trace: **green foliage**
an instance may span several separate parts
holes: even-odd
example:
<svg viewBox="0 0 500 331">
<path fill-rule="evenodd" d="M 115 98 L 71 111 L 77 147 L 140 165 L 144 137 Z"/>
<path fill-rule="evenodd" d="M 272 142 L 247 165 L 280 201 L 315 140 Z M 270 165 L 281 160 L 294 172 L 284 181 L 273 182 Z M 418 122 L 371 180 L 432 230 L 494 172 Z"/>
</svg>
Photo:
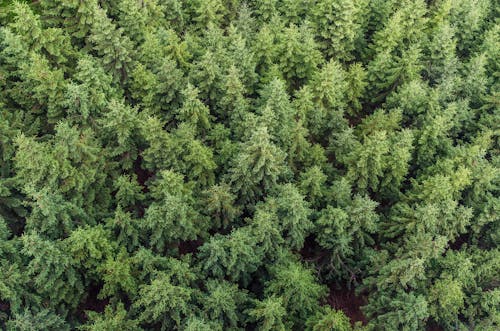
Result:
<svg viewBox="0 0 500 331">
<path fill-rule="evenodd" d="M 122 30 L 116 27 L 106 14 L 105 10 L 101 8 L 96 4 L 93 14 L 94 16 L 94 21 L 91 28 L 89 40 L 93 43 L 94 49 L 100 57 L 104 68 L 112 73 L 116 79 L 122 81 L 126 79 L 128 74 L 128 67 L 131 61 L 129 53 L 132 48 L 132 44 L 128 36 L 124 36 Z"/>
<path fill-rule="evenodd" d="M 190 302 L 193 293 L 193 289 L 172 284 L 170 276 L 164 273 L 159 273 L 151 283 L 143 285 L 140 289 L 138 300 L 135 302 L 136 308 L 140 312 L 138 317 L 139 321 L 151 324 L 156 323 L 160 324 L 162 330 L 178 327 L 181 323 L 181 319 L 189 315 L 191 311 Z"/>
<path fill-rule="evenodd" d="M 280 62 L 280 68 L 284 78 L 288 81 L 291 87 L 299 87 L 301 83 L 306 82 L 310 79 L 318 66 L 322 62 L 322 58 L 309 27 L 306 24 L 299 27 L 292 25 L 281 33 L 278 38 L 278 52 L 277 56 Z"/>
<path fill-rule="evenodd" d="M 313 226 L 312 222 L 309 219 L 311 212 L 308 206 L 308 204 L 295 186 L 291 184 L 286 184 L 276 187 L 276 193 L 266 200 L 266 207 L 276 214 L 278 220 L 278 224 L 287 243 L 291 247 L 295 249 L 301 249 L 305 240 Z"/>
<path fill-rule="evenodd" d="M 81 227 L 72 232 L 70 236 L 65 241 L 67 246 L 66 250 L 70 253 L 75 263 L 81 268 L 85 270 L 91 275 L 96 272 L 96 268 L 113 255 L 116 245 L 115 241 L 110 241 L 110 234 L 101 224 L 93 227 Z"/>
<path fill-rule="evenodd" d="M 234 165 L 230 170 L 230 183 L 234 189 L 239 195 L 243 202 L 254 202 L 264 194 L 269 191 L 271 187 L 275 185 L 284 167 L 284 156 L 281 150 L 270 141 L 270 136 L 266 127 L 260 126 L 254 132 L 248 141 L 244 142 L 241 147 L 241 150 L 234 161 Z"/>
<path fill-rule="evenodd" d="M 323 309 L 312 316 L 306 321 L 307 330 L 316 331 L 348 331 L 352 330 L 352 328 L 349 319 L 342 311 L 334 310 L 329 307 L 323 307 Z"/>
<path fill-rule="evenodd" d="M 203 269 L 206 273 L 219 278 L 229 277 L 233 281 L 241 280 L 244 282 L 248 282 L 252 272 L 256 271 L 258 267 L 261 263 L 262 255 L 257 248 L 257 239 L 252 236 L 249 228 L 243 227 L 232 231 L 229 235 L 223 236 L 219 234 L 214 236 L 199 249 Z"/>
<path fill-rule="evenodd" d="M 434 305 L 430 307 L 430 314 L 437 320 L 441 320 L 445 323 L 449 323 L 452 321 L 457 320 L 459 311 L 463 308 L 464 304 L 463 294 L 461 285 L 459 282 L 452 280 L 438 280 L 430 290 L 429 298 L 431 302 L 434 301 Z"/>
<path fill-rule="evenodd" d="M 143 330 L 139 326 L 138 321 L 127 318 L 127 312 L 124 307 L 123 303 L 119 302 L 114 309 L 111 305 L 107 305 L 103 314 L 101 314 L 91 311 L 88 312 L 89 321 L 85 324 L 80 327 L 79 330 L 94 331 L 101 330 L 105 331 L 122 330 L 126 331 L 139 330 Z"/>
<path fill-rule="evenodd" d="M 39 141 L 33 138 L 21 135 L 16 138 L 17 151 L 14 166 L 17 171 L 17 180 L 21 183 L 20 188 L 30 198 L 29 202 L 32 211 L 27 221 L 27 229 L 33 229 L 54 237 L 68 234 L 75 224 L 90 224 L 94 223 L 94 218 L 102 214 L 109 203 L 109 189 L 102 186 L 106 184 L 105 161 L 98 156 L 102 152 L 90 130 L 80 130 L 65 123 L 61 123 L 56 128 L 56 133 L 53 141 L 48 143 Z"/>
<path fill-rule="evenodd" d="M 213 184 L 214 180 L 214 172 L 216 165 L 213 159 L 213 151 L 209 148 L 200 140 L 196 139 L 196 132 L 194 127 L 188 124 L 181 125 L 171 133 L 163 131 L 161 122 L 155 118 L 147 118 L 143 124 L 141 129 L 149 146 L 143 153 L 146 169 L 155 170 L 173 170 L 186 175 L 190 179 L 203 186 Z"/>
<path fill-rule="evenodd" d="M 33 288 L 41 295 L 49 300 L 51 306 L 57 309 L 59 305 L 66 305 L 70 308 L 75 308 L 84 292 L 82 280 L 76 268 L 76 263 L 64 248 L 62 242 L 54 242 L 42 239 L 37 234 L 23 235 L 23 246 L 22 253 L 31 259 L 27 267 L 27 274 L 30 276 Z"/>
<path fill-rule="evenodd" d="M 214 185 L 204 192 L 205 199 L 203 205 L 205 210 L 211 218 L 216 228 L 227 228 L 236 220 L 240 213 L 239 209 L 235 204 L 236 196 L 229 190 L 231 189 L 229 185 L 223 183 L 219 185 Z"/>
<path fill-rule="evenodd" d="M 176 118 L 181 122 L 189 123 L 200 130 L 205 130 L 210 127 L 209 118 L 209 110 L 198 98 L 198 90 L 192 86 L 193 85 L 188 84 L 187 89 L 182 92 L 184 100 L 182 108 L 179 109 Z"/>
<path fill-rule="evenodd" d="M 358 14 L 360 14 L 360 3 L 350 0 L 337 0 L 333 1 L 323 0 L 317 0 L 311 12 L 311 19 L 317 35 L 326 54 L 340 60 L 350 60 L 352 57 L 352 52 L 356 46 L 355 43 L 361 32 Z"/>
<path fill-rule="evenodd" d="M 158 179 L 151 186 L 151 196 L 155 199 L 145 212 L 144 225 L 150 232 L 150 245 L 160 252 L 165 249 L 168 244 L 180 240 L 184 240 L 195 239 L 197 235 L 203 227 L 201 215 L 193 207 L 194 201 L 190 187 L 185 184 L 182 176 L 172 171 L 163 171 L 158 174 Z"/>
<path fill-rule="evenodd" d="M 200 318 L 194 317 L 188 318 L 185 324 L 181 329 L 187 331 L 209 331 L 214 330 L 218 331 L 223 329 L 220 325 L 216 323 L 208 322 Z"/>
<path fill-rule="evenodd" d="M 202 301 L 204 311 L 210 321 L 217 321 L 222 325 L 227 325 L 230 327 L 236 327 L 242 319 L 242 315 L 239 311 L 246 301 L 246 294 L 238 289 L 237 285 L 226 282 L 221 282 L 214 280 L 209 280 L 207 283 L 207 295 Z"/>
<path fill-rule="evenodd" d="M 279 331 L 286 330 L 286 325 L 283 320 L 285 318 L 286 312 L 283 302 L 283 299 L 280 297 L 271 296 L 262 301 L 257 301 L 254 308 L 250 309 L 248 313 L 250 321 L 255 321 L 258 323 L 257 330 L 264 331 Z"/>
<path fill-rule="evenodd" d="M 0 1 L 0 329 L 12 330 L 402 330 L 496 330 L 500 329 L 499 252 L 500 233 L 499 108 L 500 29 L 498 0 L 254 0 L 54 0 Z"/>
<path fill-rule="evenodd" d="M 69 325 L 61 317 L 47 309 L 35 312 L 35 313 L 29 310 L 25 310 L 22 314 L 18 314 L 14 315 L 14 319 L 7 321 L 6 326 L 7 330 L 17 331 L 34 330 L 32 331 L 44 330 L 51 331 L 66 330 L 70 330 Z"/>
<path fill-rule="evenodd" d="M 305 267 L 299 262 L 293 260 L 293 258 L 286 258 L 283 262 L 271 267 L 271 272 L 272 278 L 267 284 L 265 291 L 266 295 L 275 295 L 283 298 L 283 303 L 287 310 L 291 315 L 291 319 L 300 325 L 305 321 L 307 316 L 319 309 L 319 301 L 325 294 L 325 288 L 316 283 L 315 279 L 311 270 Z"/>
<path fill-rule="evenodd" d="M 98 272 L 101 273 L 101 277 L 104 283 L 103 287 L 98 296 L 99 298 L 103 298 L 119 294 L 120 292 L 124 292 L 132 296 L 134 295 L 137 289 L 136 282 L 132 273 L 132 263 L 131 259 L 126 252 L 122 249 L 115 258 L 109 258 L 98 267 Z"/>
<path fill-rule="evenodd" d="M 388 300 L 388 297 L 380 298 L 380 301 L 375 304 L 381 305 L 380 309 L 384 309 L 383 310 L 374 322 L 375 326 L 382 327 L 387 330 L 417 330 L 422 328 L 429 315 L 428 309 L 428 305 L 425 299 L 422 295 L 416 296 L 412 293 L 398 292 L 393 300 Z"/>
</svg>

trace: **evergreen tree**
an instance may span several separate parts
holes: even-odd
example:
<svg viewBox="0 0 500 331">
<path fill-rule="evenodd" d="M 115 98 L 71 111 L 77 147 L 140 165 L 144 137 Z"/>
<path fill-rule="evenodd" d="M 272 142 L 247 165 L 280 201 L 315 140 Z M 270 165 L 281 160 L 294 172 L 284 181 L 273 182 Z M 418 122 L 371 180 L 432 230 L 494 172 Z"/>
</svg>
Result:
<svg viewBox="0 0 500 331">
<path fill-rule="evenodd" d="M 89 40 L 92 42 L 97 53 L 101 58 L 101 60 L 105 69 L 110 70 L 115 78 L 122 82 L 126 79 L 128 75 L 129 65 L 131 61 L 129 50 L 133 49 L 132 44 L 128 36 L 123 36 L 123 31 L 115 26 L 112 21 L 108 18 L 104 9 L 97 7 L 94 11 L 94 21 L 91 28 Z"/>
<path fill-rule="evenodd" d="M 151 186 L 151 195 L 155 200 L 150 205 L 145 213 L 144 225 L 150 234 L 149 244 L 158 251 L 161 252 L 171 244 L 181 240 L 195 239 L 197 235 L 206 225 L 200 224 L 202 220 L 201 216 L 193 206 L 194 202 L 190 188 L 184 183 L 183 176 L 171 171 L 164 171 L 159 174 L 159 178 Z"/>
<path fill-rule="evenodd" d="M 500 328 L 498 277 L 500 273 L 499 106 L 500 31 L 498 2 L 489 0 L 257 0 L 86 0 L 0 1 L 0 276 L 0 329 L 13 330 L 410 330 L 496 330 Z"/>
<path fill-rule="evenodd" d="M 320 39 L 322 48 L 328 56 L 332 56 L 339 60 L 350 60 L 352 57 L 352 53 L 355 47 L 355 42 L 361 32 L 359 19 L 358 17 L 360 9 L 357 2 L 350 0 L 338 0 L 334 1 L 318 0 L 311 10 L 311 20 L 316 31 L 318 38 Z"/>
<path fill-rule="evenodd" d="M 266 285 L 265 291 L 266 295 L 276 295 L 282 297 L 284 305 L 291 314 L 291 320 L 298 325 L 303 325 L 309 314 L 313 313 L 319 309 L 319 301 L 324 295 L 326 291 L 324 287 L 316 283 L 313 275 L 312 270 L 305 268 L 299 261 L 294 261 L 293 257 L 285 257 L 284 261 L 276 265 L 271 267 L 271 272 L 272 278 Z"/>
<path fill-rule="evenodd" d="M 280 297 L 271 296 L 261 301 L 257 301 L 254 308 L 249 310 L 248 313 L 251 321 L 256 321 L 258 324 L 257 329 L 261 331 L 279 331 L 286 330 L 286 322 L 284 321 L 286 313 L 282 298 Z"/>
<path fill-rule="evenodd" d="M 350 322 L 348 318 L 342 311 L 334 310 L 332 308 L 325 306 L 321 311 L 310 317 L 307 321 L 307 330 L 316 331 L 347 331 L 352 330 Z"/>
<path fill-rule="evenodd" d="M 45 309 L 38 312 L 34 312 L 30 310 L 26 310 L 21 314 L 16 314 L 13 319 L 7 321 L 6 326 L 8 330 L 16 331 L 33 330 L 46 330 L 50 331 L 63 330 L 70 330 L 69 325 L 59 316 L 53 312 L 47 309 Z"/>
<path fill-rule="evenodd" d="M 49 299 L 50 306 L 54 309 L 58 309 L 59 305 L 66 306 L 70 309 L 75 308 L 84 294 L 84 290 L 82 280 L 75 266 L 75 262 L 65 249 L 61 242 L 54 242 L 42 239 L 36 234 L 31 234 L 23 237 L 23 246 L 22 253 L 31 259 L 27 267 L 27 272 L 31 279 L 32 285 L 37 293 Z"/>
<path fill-rule="evenodd" d="M 278 37 L 278 58 L 280 62 L 280 68 L 286 80 L 290 82 L 288 87 L 297 88 L 310 79 L 318 66 L 321 62 L 321 54 L 319 51 L 309 27 L 306 24 L 299 27 L 292 25 L 282 32 Z"/>
<path fill-rule="evenodd" d="M 135 303 L 135 307 L 139 312 L 138 318 L 140 322 L 146 323 L 150 325 L 159 325 L 162 330 L 179 327 L 183 318 L 190 315 L 192 308 L 190 302 L 194 291 L 190 288 L 172 284 L 170 277 L 163 273 L 159 273 L 151 283 L 141 286 L 138 299 Z"/>
<path fill-rule="evenodd" d="M 258 127 L 247 142 L 243 143 L 240 153 L 237 156 L 232 168 L 230 170 L 230 183 L 235 190 L 239 195 L 243 202 L 253 202 L 267 192 L 270 188 L 276 184 L 278 177 L 283 171 L 284 154 L 270 141 L 270 137 L 266 127 Z"/>
<path fill-rule="evenodd" d="M 207 274 L 212 275 L 220 279 L 227 277 L 231 280 L 235 281 L 242 280 L 243 283 L 248 283 L 251 273 L 257 270 L 262 261 L 262 254 L 257 248 L 256 238 L 253 237 L 248 228 L 243 227 L 232 231 L 229 235 L 223 236 L 219 234 L 214 236 L 199 249 L 203 269 Z"/>
<path fill-rule="evenodd" d="M 218 228 L 226 228 L 232 225 L 233 221 L 235 221 L 241 212 L 235 204 L 236 197 L 230 190 L 229 185 L 225 184 L 215 185 L 205 191 L 205 199 L 203 204 L 205 208 L 204 208 L 214 223 L 214 226 Z"/>
<path fill-rule="evenodd" d="M 80 327 L 79 330 L 94 331 L 101 330 L 110 331 L 119 329 L 127 331 L 138 330 L 142 330 L 139 325 L 138 321 L 127 318 L 127 312 L 124 307 L 123 303 L 119 302 L 114 308 L 110 305 L 106 306 L 103 314 L 101 314 L 91 311 L 88 312 L 89 321 L 85 324 Z"/>
<path fill-rule="evenodd" d="M 218 321 L 222 325 L 226 325 L 230 327 L 236 327 L 242 319 L 242 315 L 239 311 L 246 300 L 246 294 L 238 289 L 237 285 L 226 282 L 221 282 L 214 280 L 209 280 L 207 283 L 207 295 L 202 301 L 203 305 L 203 309 L 210 321 Z"/>
<path fill-rule="evenodd" d="M 302 248 L 305 239 L 308 235 L 313 226 L 312 222 L 309 219 L 311 211 L 310 210 L 307 203 L 296 187 L 291 184 L 286 184 L 277 187 L 275 194 L 266 200 L 266 207 L 275 212 L 277 217 L 279 226 L 288 245 L 293 248 L 298 249 Z"/>
<path fill-rule="evenodd" d="M 208 129 L 210 127 L 209 116 L 209 110 L 198 98 L 198 90 L 192 86 L 193 85 L 188 84 L 187 88 L 182 92 L 184 100 L 182 108 L 179 109 L 176 117 L 179 121 L 183 122 L 188 123 L 196 128 L 201 131 Z"/>
</svg>

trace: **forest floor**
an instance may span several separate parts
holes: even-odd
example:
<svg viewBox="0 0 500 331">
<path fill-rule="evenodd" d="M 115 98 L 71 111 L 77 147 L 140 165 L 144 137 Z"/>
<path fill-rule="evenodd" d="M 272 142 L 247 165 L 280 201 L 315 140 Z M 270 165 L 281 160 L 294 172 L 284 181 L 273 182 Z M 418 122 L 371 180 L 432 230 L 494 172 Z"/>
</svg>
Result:
<svg viewBox="0 0 500 331">
<path fill-rule="evenodd" d="M 356 296 L 353 288 L 351 289 L 344 288 L 340 289 L 331 286 L 329 295 L 327 301 L 330 306 L 337 310 L 342 310 L 346 316 L 350 318 L 352 325 L 356 322 L 361 321 L 364 326 L 367 322 L 367 320 L 361 309 L 361 307 L 367 303 L 365 298 L 362 296 Z"/>
</svg>

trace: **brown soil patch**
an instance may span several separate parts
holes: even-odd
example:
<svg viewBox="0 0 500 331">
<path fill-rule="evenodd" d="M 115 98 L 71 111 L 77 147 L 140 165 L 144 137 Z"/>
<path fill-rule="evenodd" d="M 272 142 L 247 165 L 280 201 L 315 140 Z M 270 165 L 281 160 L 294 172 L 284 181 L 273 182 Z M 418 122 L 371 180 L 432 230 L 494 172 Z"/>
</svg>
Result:
<svg viewBox="0 0 500 331">
<path fill-rule="evenodd" d="M 366 299 L 362 296 L 356 296 L 353 289 L 346 289 L 348 288 L 338 289 L 333 286 L 330 290 L 329 296 L 327 300 L 328 304 L 333 308 L 337 310 L 342 310 L 350 319 L 352 324 L 359 321 L 366 325 L 367 320 L 361 309 L 361 307 L 366 304 Z"/>
</svg>

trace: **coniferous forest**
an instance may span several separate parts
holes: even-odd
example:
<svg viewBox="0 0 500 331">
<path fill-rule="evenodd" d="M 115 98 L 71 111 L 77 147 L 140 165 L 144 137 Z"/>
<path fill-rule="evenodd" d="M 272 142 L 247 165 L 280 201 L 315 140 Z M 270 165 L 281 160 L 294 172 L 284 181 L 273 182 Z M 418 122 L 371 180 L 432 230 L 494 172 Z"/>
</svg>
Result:
<svg viewBox="0 0 500 331">
<path fill-rule="evenodd" d="M 500 330 L 500 2 L 493 0 L 38 0 L 34 1 L 0 1 L 0 329 L 18 331 L 252 330 L 273 331 L 303 330 L 316 331 L 426 330 L 493 331 Z"/>
</svg>

